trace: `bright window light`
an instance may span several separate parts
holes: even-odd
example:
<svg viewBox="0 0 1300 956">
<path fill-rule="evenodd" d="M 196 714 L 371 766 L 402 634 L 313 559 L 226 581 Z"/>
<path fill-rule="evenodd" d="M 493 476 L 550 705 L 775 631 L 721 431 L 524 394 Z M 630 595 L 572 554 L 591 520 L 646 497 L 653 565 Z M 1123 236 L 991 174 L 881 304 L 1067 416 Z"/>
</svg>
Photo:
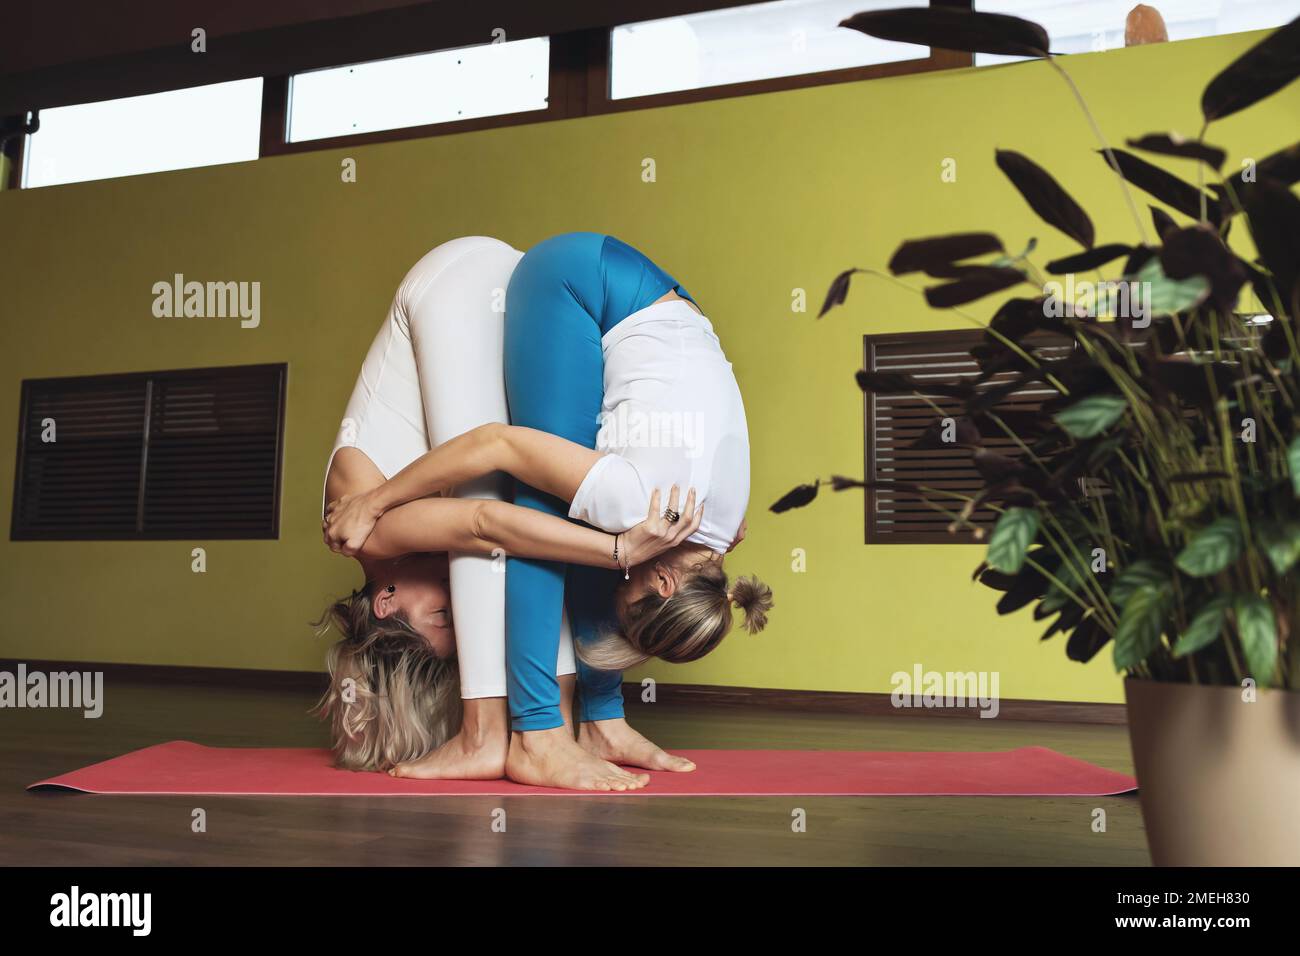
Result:
<svg viewBox="0 0 1300 956">
<path fill-rule="evenodd" d="M 899 0 L 779 0 L 621 26 L 611 30 L 611 98 L 617 99 L 884 63 L 928 58 L 929 47 L 879 40 L 837 25 L 855 13 L 907 5 Z"/>
<path fill-rule="evenodd" d="M 262 89 L 261 77 L 153 94 L 40 110 L 40 129 L 26 140 L 23 185 L 29 188 L 258 159 L 259 153 Z"/>
<path fill-rule="evenodd" d="M 1125 19 L 1137 0 L 976 0 L 975 7 L 980 11 L 1015 15 L 1039 23 L 1049 34 L 1052 53 L 1084 53 L 1124 47 Z M 1205 37 L 1277 27 L 1289 22 L 1297 13 L 1296 0 L 1149 0 L 1164 18 L 1170 41 Z M 976 66 L 1015 61 L 1023 58 L 984 54 L 976 54 Z"/>
<path fill-rule="evenodd" d="M 459 48 L 297 74 L 292 78 L 288 138 L 293 142 L 546 109 L 549 87 L 549 38 L 545 37 Z"/>
</svg>

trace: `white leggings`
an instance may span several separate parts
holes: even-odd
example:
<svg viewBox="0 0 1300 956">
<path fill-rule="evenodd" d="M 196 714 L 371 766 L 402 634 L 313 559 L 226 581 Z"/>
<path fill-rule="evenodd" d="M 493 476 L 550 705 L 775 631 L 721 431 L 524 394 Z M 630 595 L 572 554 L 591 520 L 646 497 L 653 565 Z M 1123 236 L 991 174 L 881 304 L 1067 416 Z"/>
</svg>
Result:
<svg viewBox="0 0 1300 956">
<path fill-rule="evenodd" d="M 416 263 L 401 282 L 385 322 L 370 347 L 346 410 L 330 459 L 340 447 L 353 446 L 365 454 L 388 479 L 431 448 L 484 423 L 508 421 L 503 372 L 504 292 L 522 253 L 496 239 L 475 236 L 455 239 L 437 246 Z M 452 606 L 462 698 L 506 697 L 505 632 L 505 558 L 454 553 L 449 556 Z M 497 473 L 455 489 L 457 497 L 501 499 L 507 477 Z M 563 621 L 556 675 L 576 672 L 568 616 Z"/>
</svg>

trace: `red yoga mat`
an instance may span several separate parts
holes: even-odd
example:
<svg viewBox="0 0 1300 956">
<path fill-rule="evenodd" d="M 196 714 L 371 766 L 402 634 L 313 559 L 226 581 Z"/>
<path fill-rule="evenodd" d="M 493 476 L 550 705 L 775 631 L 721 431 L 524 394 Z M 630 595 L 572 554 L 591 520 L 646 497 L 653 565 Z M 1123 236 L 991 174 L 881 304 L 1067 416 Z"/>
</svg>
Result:
<svg viewBox="0 0 1300 956">
<path fill-rule="evenodd" d="M 695 761 L 698 769 L 691 773 L 652 772 L 650 785 L 641 790 L 614 796 L 752 796 L 773 795 L 826 796 L 921 795 L 1103 796 L 1131 792 L 1137 787 L 1134 778 L 1040 747 L 1027 747 L 1001 752 L 916 752 L 717 750 L 674 751 Z M 504 780 L 482 781 L 396 779 L 384 773 L 358 773 L 333 769 L 328 750 L 272 748 L 268 749 L 213 748 L 186 741 L 173 741 L 133 752 L 31 785 L 28 789 L 49 787 L 101 794 L 173 794 L 315 796 L 593 795 L 583 792 L 520 785 Z"/>
</svg>

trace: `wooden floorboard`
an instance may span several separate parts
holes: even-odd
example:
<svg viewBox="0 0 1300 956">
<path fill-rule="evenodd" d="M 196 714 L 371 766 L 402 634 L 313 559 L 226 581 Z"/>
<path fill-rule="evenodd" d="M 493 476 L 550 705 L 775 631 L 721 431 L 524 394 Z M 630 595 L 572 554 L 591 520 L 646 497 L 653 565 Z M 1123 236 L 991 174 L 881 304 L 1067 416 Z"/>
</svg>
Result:
<svg viewBox="0 0 1300 956">
<path fill-rule="evenodd" d="M 0 719 L 0 860 L 6 865 L 705 865 L 1149 865 L 1137 797 L 1072 798 L 774 797 L 755 798 L 535 797 L 377 798 L 117 797 L 24 791 L 31 782 L 164 740 L 185 739 L 216 746 L 323 746 L 325 730 L 307 714 L 313 696 L 300 690 L 178 686 L 113 681 L 105 688 L 106 710 L 98 721 L 60 710 L 5 710 Z M 667 748 L 975 750 L 1040 745 L 1117 770 L 1132 773 L 1126 730 L 1109 725 L 853 715 L 663 702 L 629 704 L 630 720 Z M 798 806 L 807 811 L 807 833 L 792 833 L 790 812 Z M 207 812 L 207 833 L 191 833 L 191 812 L 198 806 Z M 507 832 L 492 832 L 492 813 L 500 806 L 507 813 Z M 1107 832 L 1092 832 L 1093 811 L 1100 806 L 1107 812 Z"/>
</svg>

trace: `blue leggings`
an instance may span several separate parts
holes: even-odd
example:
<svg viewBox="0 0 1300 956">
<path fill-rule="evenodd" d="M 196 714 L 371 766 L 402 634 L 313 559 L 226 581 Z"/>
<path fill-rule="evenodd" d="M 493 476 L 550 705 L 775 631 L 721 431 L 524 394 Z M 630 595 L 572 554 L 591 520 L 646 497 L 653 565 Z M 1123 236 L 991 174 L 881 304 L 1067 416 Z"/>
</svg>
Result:
<svg viewBox="0 0 1300 956">
<path fill-rule="evenodd" d="M 574 232 L 550 237 L 528 250 L 516 267 L 508 284 L 505 326 L 505 377 L 511 424 L 539 429 L 594 449 L 603 397 L 603 355 L 600 338 L 625 318 L 647 306 L 670 290 L 694 301 L 675 279 L 638 251 L 610 235 Z M 506 580 L 506 646 L 509 704 L 515 731 L 540 730 L 562 726 L 559 685 L 555 674 L 562 610 L 566 604 L 575 641 L 590 641 L 605 626 L 614 625 L 613 594 L 621 575 L 615 571 L 510 557 Z M 580 721 L 622 717 L 621 672 L 596 671 L 579 662 Z M 559 516 L 568 514 L 568 503 L 518 482 L 514 503 Z"/>
</svg>

